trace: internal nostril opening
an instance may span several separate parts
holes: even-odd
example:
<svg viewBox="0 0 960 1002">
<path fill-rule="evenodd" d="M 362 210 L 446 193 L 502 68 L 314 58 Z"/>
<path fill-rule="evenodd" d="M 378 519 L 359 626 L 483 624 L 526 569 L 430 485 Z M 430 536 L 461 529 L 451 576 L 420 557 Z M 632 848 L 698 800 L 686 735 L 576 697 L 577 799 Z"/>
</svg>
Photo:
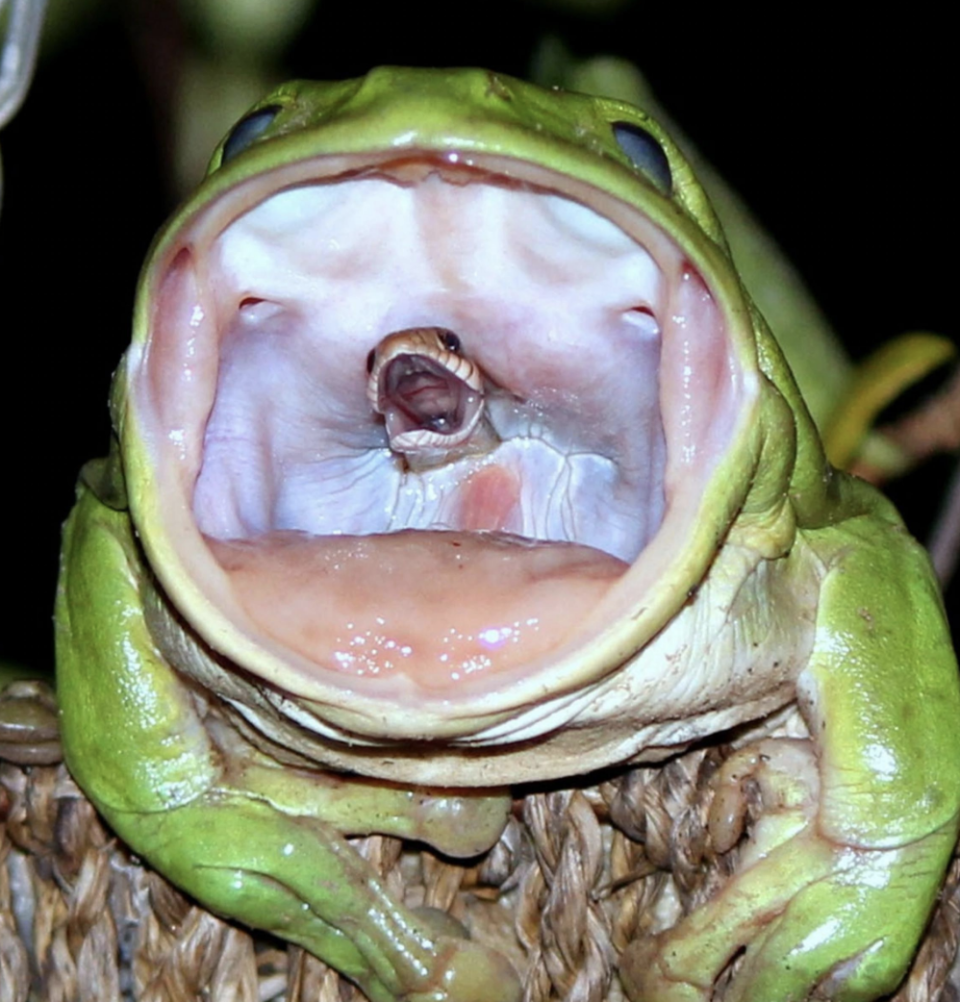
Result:
<svg viewBox="0 0 960 1002">
<path fill-rule="evenodd" d="M 661 330 L 660 325 L 653 311 L 649 306 L 642 305 L 631 308 L 624 312 L 623 317 L 624 321 L 647 337 L 656 338 L 660 336 Z"/>
</svg>

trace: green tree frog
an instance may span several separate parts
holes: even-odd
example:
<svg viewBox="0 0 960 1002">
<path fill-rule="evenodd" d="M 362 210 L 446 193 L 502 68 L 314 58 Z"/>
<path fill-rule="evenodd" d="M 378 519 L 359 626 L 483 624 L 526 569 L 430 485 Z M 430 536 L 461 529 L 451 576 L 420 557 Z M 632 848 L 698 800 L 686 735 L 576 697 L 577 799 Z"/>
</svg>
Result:
<svg viewBox="0 0 960 1002">
<path fill-rule="evenodd" d="M 831 468 L 776 343 L 742 288 L 714 213 L 679 150 L 648 115 L 624 103 L 544 90 L 488 71 L 382 69 L 346 83 L 288 83 L 259 103 L 218 148 L 207 178 L 159 235 L 141 277 L 133 341 L 114 378 L 112 452 L 85 468 L 65 536 L 57 615 L 64 753 L 79 783 L 128 845 L 209 908 L 302 945 L 357 982 L 373 1002 L 509 1002 L 522 994 L 516 974 L 496 952 L 393 898 L 344 838 L 373 831 L 421 841 L 457 858 L 477 855 L 496 843 L 510 808 L 509 787 L 665 758 L 716 733 L 747 727 L 761 740 L 796 705 L 803 732 L 765 737 L 719 779 L 712 820 L 720 847 L 738 840 L 736 783 L 752 776 L 766 807 L 725 890 L 671 929 L 629 947 L 620 974 L 632 999 L 705 1002 L 734 957 L 742 958 L 726 997 L 764 1002 L 808 997 L 867 1000 L 894 989 L 911 959 L 957 836 L 960 799 L 960 691 L 942 608 L 925 556 L 879 493 Z"/>
</svg>

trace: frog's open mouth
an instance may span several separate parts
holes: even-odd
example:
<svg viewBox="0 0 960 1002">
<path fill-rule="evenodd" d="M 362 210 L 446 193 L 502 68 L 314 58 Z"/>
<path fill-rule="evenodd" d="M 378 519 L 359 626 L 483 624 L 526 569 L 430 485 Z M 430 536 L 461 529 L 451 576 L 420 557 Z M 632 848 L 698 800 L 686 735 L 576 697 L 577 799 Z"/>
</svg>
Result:
<svg viewBox="0 0 960 1002">
<path fill-rule="evenodd" d="M 661 230 L 621 203 L 623 220 L 537 183 L 424 158 L 380 164 L 331 179 L 269 180 L 270 191 L 252 189 L 198 218 L 169 255 L 160 282 L 147 370 L 153 409 L 163 429 L 160 462 L 176 466 L 179 500 L 160 502 L 174 550 L 242 630 L 303 664 L 350 675 L 351 685 L 412 683 L 426 694 L 443 694 L 470 675 L 481 691 L 586 643 L 581 627 L 674 515 L 672 532 L 688 533 L 704 484 L 730 439 L 738 414 L 735 371 L 720 310 L 696 266 Z M 485 388 L 482 443 L 412 463 L 367 394 L 371 354 L 389 334 L 424 328 L 454 332 L 461 352 L 482 371 Z M 385 392 L 410 376 L 467 413 L 455 379 L 423 359 L 397 371 Z M 192 551 L 182 534 L 199 530 L 216 564 Z M 421 404 L 407 404 L 399 421 L 416 426 Z M 662 560 L 684 543 L 661 540 Z"/>
</svg>

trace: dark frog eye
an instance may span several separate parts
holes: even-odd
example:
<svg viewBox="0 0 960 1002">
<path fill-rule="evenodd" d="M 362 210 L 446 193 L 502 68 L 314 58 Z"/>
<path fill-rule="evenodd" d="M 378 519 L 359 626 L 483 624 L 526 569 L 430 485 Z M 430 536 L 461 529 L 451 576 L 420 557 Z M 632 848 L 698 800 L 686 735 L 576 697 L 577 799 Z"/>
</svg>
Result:
<svg viewBox="0 0 960 1002">
<path fill-rule="evenodd" d="M 277 105 L 271 105 L 254 111 L 239 121 L 231 131 L 224 143 L 221 159 L 221 164 L 225 163 L 247 149 L 271 124 L 282 109 Z"/>
<path fill-rule="evenodd" d="M 672 191 L 672 175 L 668 158 L 657 139 L 643 128 L 633 123 L 619 122 L 612 125 L 614 135 L 620 147 L 636 168 L 644 173 L 658 189 L 666 193 Z"/>
</svg>

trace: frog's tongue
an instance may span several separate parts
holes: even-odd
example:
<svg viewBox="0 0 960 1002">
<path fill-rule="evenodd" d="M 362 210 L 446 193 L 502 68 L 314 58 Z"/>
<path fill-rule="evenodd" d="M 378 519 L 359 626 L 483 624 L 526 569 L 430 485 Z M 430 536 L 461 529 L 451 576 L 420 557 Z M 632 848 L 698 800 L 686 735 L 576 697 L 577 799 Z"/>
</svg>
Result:
<svg viewBox="0 0 960 1002">
<path fill-rule="evenodd" d="M 441 691 L 469 677 L 508 670 L 531 663 L 564 641 L 576 626 L 570 610 L 591 608 L 625 569 L 624 563 L 592 548 L 573 544 L 539 543 L 494 533 L 409 531 L 358 537 L 313 537 L 291 532 L 275 532 L 247 541 L 209 542 L 213 553 L 230 576 L 236 596 L 251 620 L 273 639 L 311 661 L 357 677 L 412 676 L 420 689 Z"/>
<path fill-rule="evenodd" d="M 516 475 L 494 464 L 475 471 L 455 492 L 462 531 L 404 531 L 388 534 L 318 537 L 296 532 L 271 532 L 250 540 L 208 541 L 212 551 L 230 578 L 241 607 L 266 635 L 313 662 L 357 677 L 413 676 L 420 689 L 441 690 L 478 674 L 505 671 L 533 662 L 565 640 L 576 624 L 569 610 L 591 608 L 626 568 L 625 563 L 594 548 L 568 543 L 546 543 L 504 534 L 519 522 L 520 484 Z"/>
</svg>

